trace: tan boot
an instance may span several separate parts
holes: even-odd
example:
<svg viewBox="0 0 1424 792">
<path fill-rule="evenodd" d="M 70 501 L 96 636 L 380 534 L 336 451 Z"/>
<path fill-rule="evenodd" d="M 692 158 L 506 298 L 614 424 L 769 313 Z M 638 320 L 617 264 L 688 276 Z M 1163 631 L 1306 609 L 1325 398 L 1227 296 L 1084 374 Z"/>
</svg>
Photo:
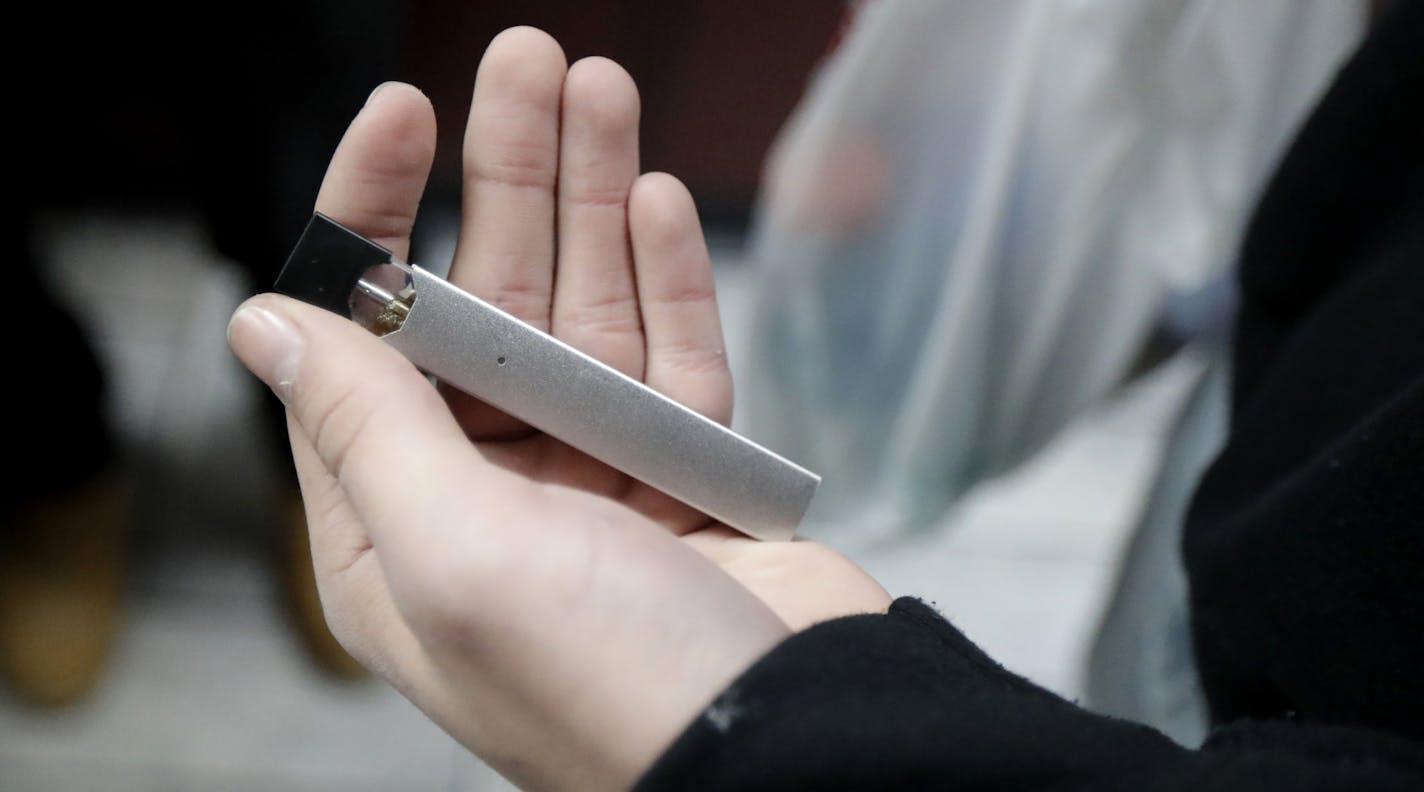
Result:
<svg viewBox="0 0 1424 792">
<path fill-rule="evenodd" d="M 0 670 L 19 696 L 39 706 L 61 706 L 77 701 L 93 688 L 107 662 L 120 617 L 132 490 L 115 475 L 107 474 L 76 491 L 30 508 L 0 535 Z"/>
<path fill-rule="evenodd" d="M 303 504 L 299 496 L 290 496 L 283 503 L 280 517 L 278 554 L 279 574 L 291 619 L 309 655 L 320 668 L 333 676 L 344 679 L 358 679 L 367 676 L 366 670 L 350 656 L 331 633 L 327 625 L 317 591 L 310 544 Z"/>
</svg>

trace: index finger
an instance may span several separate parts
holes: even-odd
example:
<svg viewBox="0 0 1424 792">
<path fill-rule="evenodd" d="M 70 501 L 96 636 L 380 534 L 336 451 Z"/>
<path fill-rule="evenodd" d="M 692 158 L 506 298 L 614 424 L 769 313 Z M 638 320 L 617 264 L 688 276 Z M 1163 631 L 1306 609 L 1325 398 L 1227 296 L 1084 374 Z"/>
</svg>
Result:
<svg viewBox="0 0 1424 792">
<path fill-rule="evenodd" d="M 429 100 L 418 90 L 408 84 L 389 82 L 377 87 L 352 122 L 331 160 L 316 202 L 316 210 L 392 251 L 399 259 L 407 258 L 410 235 L 435 152 L 435 116 Z"/>
</svg>

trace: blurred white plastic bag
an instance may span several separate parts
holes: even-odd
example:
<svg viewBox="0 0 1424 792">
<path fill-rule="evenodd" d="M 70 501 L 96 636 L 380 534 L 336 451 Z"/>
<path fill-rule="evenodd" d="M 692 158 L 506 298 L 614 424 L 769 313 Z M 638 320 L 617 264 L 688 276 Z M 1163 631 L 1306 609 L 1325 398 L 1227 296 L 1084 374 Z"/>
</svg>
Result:
<svg viewBox="0 0 1424 792">
<path fill-rule="evenodd" d="M 858 544 L 929 525 L 974 481 L 1014 465 L 1042 445 L 1071 417 L 1118 382 L 1156 320 L 1165 294 L 1198 289 L 1228 269 L 1254 195 L 1296 124 L 1361 33 L 1362 4 L 1331 0 L 878 0 L 868 3 L 840 49 L 825 67 L 777 144 L 750 252 L 759 271 L 749 379 L 740 383 L 739 413 L 748 432 L 826 477 L 807 527 L 812 535 Z"/>
</svg>

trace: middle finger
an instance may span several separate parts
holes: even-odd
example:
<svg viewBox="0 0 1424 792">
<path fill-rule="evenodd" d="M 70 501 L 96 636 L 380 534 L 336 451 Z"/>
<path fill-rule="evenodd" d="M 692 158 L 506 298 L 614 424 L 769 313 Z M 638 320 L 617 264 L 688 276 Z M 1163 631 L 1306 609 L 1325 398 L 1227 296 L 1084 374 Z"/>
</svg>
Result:
<svg viewBox="0 0 1424 792">
<path fill-rule="evenodd" d="M 620 66 L 605 58 L 586 58 L 569 69 L 564 88 L 558 190 L 558 259 L 552 325 L 554 334 L 571 345 L 635 378 L 642 378 L 644 345 L 630 247 L 627 209 L 630 190 L 638 174 L 639 97 L 632 78 Z"/>
<path fill-rule="evenodd" d="M 513 28 L 495 36 L 479 66 L 463 148 L 464 182 L 461 230 L 449 277 L 450 281 L 539 329 L 549 330 L 555 262 L 555 196 L 559 155 L 559 113 L 566 63 L 561 47 L 550 36 L 534 28 Z M 466 432 L 474 438 L 516 437 L 529 431 L 522 422 L 470 396 L 444 389 L 452 409 Z"/>
<path fill-rule="evenodd" d="M 450 281 L 544 331 L 548 329 L 554 272 L 555 189 L 559 154 L 559 110 L 566 65 L 561 47 L 548 35 L 533 28 L 513 28 L 494 38 L 479 66 L 464 144 L 464 184 L 462 230 L 450 274 Z"/>
</svg>

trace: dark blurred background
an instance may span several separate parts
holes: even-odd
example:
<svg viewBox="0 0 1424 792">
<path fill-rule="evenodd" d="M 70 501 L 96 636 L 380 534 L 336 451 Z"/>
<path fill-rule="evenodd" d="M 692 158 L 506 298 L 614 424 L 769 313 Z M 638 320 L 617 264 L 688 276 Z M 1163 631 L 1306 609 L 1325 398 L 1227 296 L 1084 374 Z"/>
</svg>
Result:
<svg viewBox="0 0 1424 792">
<path fill-rule="evenodd" d="M 645 169 L 673 171 L 686 181 L 712 222 L 745 223 L 767 146 L 799 97 L 816 62 L 827 52 L 846 11 L 842 4 L 823 0 L 711 3 L 694 0 L 491 0 L 487 2 L 305 0 L 299 2 L 125 7 L 103 6 L 74 15 L 59 7 L 38 12 L 52 17 L 34 29 L 64 31 L 58 46 L 24 71 L 22 111 L 39 122 L 14 130 L 33 138 L 22 163 L 40 206 L 201 202 L 222 242 L 246 254 L 253 237 L 278 231 L 283 244 L 299 230 L 328 155 L 370 90 L 387 79 L 407 79 L 429 94 L 436 108 L 441 138 L 431 194 L 438 199 L 457 199 L 459 147 L 479 57 L 488 41 L 506 26 L 537 25 L 557 37 L 571 62 L 586 55 L 606 55 L 624 65 L 637 81 L 643 98 L 642 140 Z"/>
</svg>

